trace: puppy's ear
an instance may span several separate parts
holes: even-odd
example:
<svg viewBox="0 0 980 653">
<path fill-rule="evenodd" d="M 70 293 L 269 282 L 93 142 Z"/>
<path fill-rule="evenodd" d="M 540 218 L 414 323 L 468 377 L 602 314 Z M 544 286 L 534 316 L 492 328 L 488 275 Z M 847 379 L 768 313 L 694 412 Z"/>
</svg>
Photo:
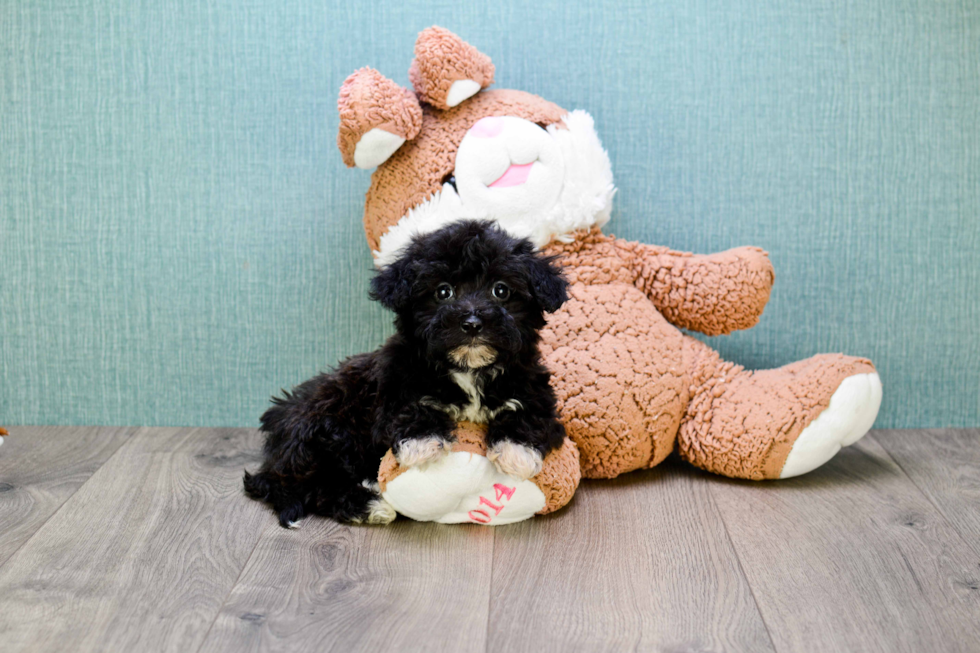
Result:
<svg viewBox="0 0 980 653">
<path fill-rule="evenodd" d="M 558 256 L 546 256 L 536 253 L 530 252 L 525 256 L 528 272 L 529 286 L 533 295 L 544 310 L 549 313 L 557 311 L 568 298 L 567 291 L 568 283 L 557 261 Z"/>
<path fill-rule="evenodd" d="M 415 272 L 410 258 L 405 256 L 380 269 L 371 282 L 370 298 L 379 302 L 388 309 L 397 313 L 408 307 L 411 303 L 413 286 L 415 279 Z"/>
</svg>

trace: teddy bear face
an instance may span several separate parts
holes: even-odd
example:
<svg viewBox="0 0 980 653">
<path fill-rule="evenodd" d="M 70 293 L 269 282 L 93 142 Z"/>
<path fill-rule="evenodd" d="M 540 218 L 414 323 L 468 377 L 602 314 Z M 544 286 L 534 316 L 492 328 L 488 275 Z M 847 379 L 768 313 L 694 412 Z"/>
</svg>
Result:
<svg viewBox="0 0 980 653">
<path fill-rule="evenodd" d="M 414 234 L 430 232 L 460 219 L 492 219 L 513 236 L 530 238 L 538 248 L 575 231 L 602 225 L 608 220 L 614 188 L 609 160 L 595 131 L 592 117 L 582 111 L 569 112 L 533 94 L 512 90 L 479 90 L 488 83 L 458 78 L 465 73 L 478 77 L 476 66 L 465 66 L 468 57 L 486 59 L 480 64 L 492 66 L 489 60 L 453 35 L 437 28 L 420 34 L 411 76 L 417 95 L 399 87 L 373 70 L 363 69 L 348 78 L 340 95 L 341 128 L 338 143 L 349 165 L 363 165 L 357 161 L 377 165 L 366 197 L 364 219 L 367 238 L 379 267 L 395 259 Z M 445 89 L 445 98 L 432 90 Z M 472 93 L 462 98 L 460 88 Z"/>
<path fill-rule="evenodd" d="M 513 220 L 520 221 L 524 214 L 544 214 L 555 204 L 564 179 L 564 160 L 555 135 L 559 129 L 554 125 L 547 127 L 513 116 L 495 117 L 489 116 L 480 119 L 467 131 L 458 147 L 452 187 L 443 192 L 455 191 L 459 199 L 460 210 L 470 206 L 478 206 L 504 224 Z"/>
</svg>

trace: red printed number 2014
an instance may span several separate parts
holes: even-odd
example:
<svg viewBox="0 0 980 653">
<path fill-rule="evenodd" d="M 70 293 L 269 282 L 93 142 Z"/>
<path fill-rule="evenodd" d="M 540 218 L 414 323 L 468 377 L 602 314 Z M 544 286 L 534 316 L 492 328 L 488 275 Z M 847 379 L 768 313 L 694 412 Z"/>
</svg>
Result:
<svg viewBox="0 0 980 653">
<path fill-rule="evenodd" d="M 481 508 L 470 510 L 468 514 L 469 518 L 475 523 L 486 524 L 490 523 L 494 517 L 500 514 L 504 507 L 504 503 L 509 502 L 517 488 L 511 487 L 500 484 L 494 484 L 496 504 L 483 496 L 480 496 L 480 505 L 485 506 L 493 511 L 493 515 Z"/>
</svg>

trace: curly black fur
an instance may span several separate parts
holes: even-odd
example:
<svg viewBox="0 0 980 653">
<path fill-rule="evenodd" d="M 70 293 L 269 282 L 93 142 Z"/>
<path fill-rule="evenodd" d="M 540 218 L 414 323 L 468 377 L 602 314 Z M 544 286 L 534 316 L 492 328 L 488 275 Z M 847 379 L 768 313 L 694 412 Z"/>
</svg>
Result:
<svg viewBox="0 0 980 653">
<path fill-rule="evenodd" d="M 530 241 L 512 238 L 490 222 L 464 221 L 415 238 L 399 259 L 381 270 L 371 282 L 371 297 L 396 313 L 396 333 L 376 352 L 357 355 L 343 361 L 335 371 L 318 375 L 277 398 L 261 418 L 261 429 L 267 434 L 264 464 L 256 474 L 244 474 L 245 490 L 253 497 L 270 503 L 286 527 L 308 514 L 321 514 L 347 523 L 367 520 L 373 501 L 380 500 L 374 485 L 380 460 L 390 447 L 398 453 L 407 441 L 434 436 L 450 442 L 456 419 L 479 417 L 488 423 L 488 447 L 504 439 L 536 450 L 543 456 L 563 442 L 565 431 L 557 417 L 555 397 L 538 349 L 539 331 L 545 324 L 544 312 L 555 312 L 567 298 L 567 283 L 552 259 L 535 253 Z M 482 391 L 477 407 L 458 381 L 462 374 Z"/>
</svg>

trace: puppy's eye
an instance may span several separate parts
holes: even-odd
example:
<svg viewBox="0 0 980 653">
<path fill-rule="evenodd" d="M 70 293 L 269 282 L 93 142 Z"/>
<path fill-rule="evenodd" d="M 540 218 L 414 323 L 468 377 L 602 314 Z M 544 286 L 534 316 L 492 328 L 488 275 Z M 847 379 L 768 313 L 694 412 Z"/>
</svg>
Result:
<svg viewBox="0 0 980 653">
<path fill-rule="evenodd" d="M 437 288 L 435 292 L 435 297 L 437 301 L 442 302 L 448 301 L 454 297 L 454 289 L 449 283 L 442 283 Z"/>
<path fill-rule="evenodd" d="M 498 282 L 493 285 L 492 293 L 495 298 L 502 301 L 506 300 L 510 297 L 511 291 L 509 287 L 502 282 Z"/>
<path fill-rule="evenodd" d="M 456 181 L 453 171 L 443 177 L 442 181 L 442 185 L 448 183 L 458 192 Z"/>
</svg>

